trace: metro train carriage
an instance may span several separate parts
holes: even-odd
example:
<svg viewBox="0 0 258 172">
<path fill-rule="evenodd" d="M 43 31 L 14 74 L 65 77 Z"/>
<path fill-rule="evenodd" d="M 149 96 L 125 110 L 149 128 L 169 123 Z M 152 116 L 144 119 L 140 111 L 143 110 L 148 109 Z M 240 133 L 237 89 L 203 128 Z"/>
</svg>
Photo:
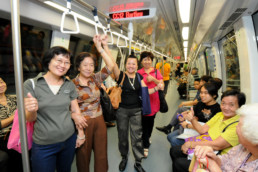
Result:
<svg viewBox="0 0 258 172">
<path fill-rule="evenodd" d="M 154 56 L 151 62 L 153 67 L 159 69 L 159 74 L 164 76 L 166 63 L 170 65 L 170 70 L 168 75 L 166 99 L 168 106 L 168 112 L 164 113 L 158 112 L 154 115 L 155 121 L 151 136 L 151 144 L 148 148 L 148 154 L 142 161 L 142 167 L 149 172 L 168 172 L 173 171 L 172 160 L 169 153 L 171 146 L 167 139 L 167 136 L 155 128 L 167 125 L 182 102 L 194 100 L 197 92 L 187 76 L 194 75 L 194 79 L 207 75 L 213 78 L 220 78 L 223 83 L 219 90 L 217 102 L 220 103 L 223 92 L 230 90 L 238 90 L 246 95 L 246 104 L 258 103 L 258 93 L 255 91 L 258 87 L 258 0 L 145 0 L 141 1 L 133 0 L 1 0 L 0 11 L 0 77 L 9 88 L 5 91 L 1 90 L 0 101 L 4 93 L 17 96 L 17 102 L 19 110 L 19 119 L 23 129 L 19 131 L 25 133 L 25 113 L 23 98 L 23 82 L 28 79 L 36 77 L 39 73 L 44 71 L 43 56 L 46 51 L 55 46 L 62 46 L 71 52 L 71 65 L 65 77 L 73 79 L 78 76 L 75 59 L 82 51 L 91 53 L 96 62 L 94 72 L 99 72 L 105 65 L 102 54 L 94 44 L 93 38 L 96 34 L 108 36 L 108 45 L 110 52 L 120 71 L 126 71 L 126 60 L 128 56 L 133 55 L 137 58 L 138 69 L 144 68 L 141 57 L 142 52 L 151 52 Z M 134 166 L 134 153 L 130 146 L 126 168 L 119 171 L 119 165 L 121 158 L 118 145 L 119 141 L 117 127 L 108 127 L 107 132 L 108 146 L 107 150 L 108 158 L 108 172 L 125 171 L 138 171 Z M 27 143 L 21 134 L 22 147 L 23 153 L 23 171 L 31 171 L 29 166 L 30 162 L 26 147 Z M 77 172 L 76 158 L 74 158 L 71 171 Z M 90 171 L 94 171 L 94 157 L 91 155 Z M 183 92 L 179 91 L 182 85 Z M 4 119 L 1 113 L 0 120 Z M 112 125 L 117 125 L 115 120 Z M 0 156 L 2 149 L 0 144 Z M 0 141 L 2 136 L 1 128 Z M 195 69 L 197 73 L 193 74 Z"/>
</svg>

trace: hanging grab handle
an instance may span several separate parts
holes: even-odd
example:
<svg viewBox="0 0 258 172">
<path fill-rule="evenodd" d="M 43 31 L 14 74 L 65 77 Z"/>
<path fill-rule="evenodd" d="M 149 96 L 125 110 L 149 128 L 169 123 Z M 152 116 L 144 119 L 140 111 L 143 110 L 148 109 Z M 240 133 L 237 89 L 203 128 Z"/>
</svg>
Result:
<svg viewBox="0 0 258 172">
<path fill-rule="evenodd" d="M 110 36 L 111 42 L 108 42 L 109 45 L 113 45 L 114 41 L 113 40 L 113 35 L 111 31 L 110 26 L 111 18 L 108 18 L 107 21 L 107 27 L 105 31 L 106 31 L 105 34 L 108 35 L 106 34 L 110 33 Z"/>
<path fill-rule="evenodd" d="M 120 33 L 117 40 L 117 47 L 127 47 L 128 46 L 127 39 L 123 34 L 122 24 L 120 27 L 121 31 L 121 35 Z M 119 45 L 120 38 L 121 36 L 124 40 L 125 41 L 125 45 Z"/>
<path fill-rule="evenodd" d="M 98 27 L 102 28 L 103 31 L 106 36 L 106 31 L 101 23 L 100 23 L 97 12 L 97 9 L 94 5 L 94 9 L 92 11 L 94 17 L 95 25 L 95 31 L 97 35 L 99 34 L 98 31 Z"/>
<path fill-rule="evenodd" d="M 71 34 L 78 34 L 80 31 L 78 20 L 76 16 L 71 12 L 71 0 L 67 0 L 67 11 L 63 12 L 61 21 L 61 25 L 60 30 L 62 33 Z M 69 15 L 73 16 L 74 22 L 75 22 L 76 30 L 72 31 L 68 30 L 64 30 L 64 24 L 65 18 L 68 14 Z"/>
</svg>

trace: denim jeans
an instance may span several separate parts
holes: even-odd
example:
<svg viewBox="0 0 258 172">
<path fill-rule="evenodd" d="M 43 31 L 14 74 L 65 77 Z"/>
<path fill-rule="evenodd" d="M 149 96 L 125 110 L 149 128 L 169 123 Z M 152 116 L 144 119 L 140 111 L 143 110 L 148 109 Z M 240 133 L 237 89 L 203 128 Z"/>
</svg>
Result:
<svg viewBox="0 0 258 172">
<path fill-rule="evenodd" d="M 32 171 L 35 172 L 55 172 L 55 170 L 58 172 L 70 172 L 71 170 L 71 166 L 74 158 L 75 152 L 76 137 L 76 133 L 75 132 L 72 136 L 63 142 L 56 143 L 54 144 L 44 145 L 40 145 L 33 142 L 32 149 L 31 164 L 32 162 Z"/>
<path fill-rule="evenodd" d="M 176 130 L 171 133 L 167 135 L 167 138 L 171 145 L 172 146 L 180 146 L 184 144 L 185 142 L 185 140 L 184 139 L 180 139 L 176 138 L 179 134 L 179 129 Z"/>
</svg>

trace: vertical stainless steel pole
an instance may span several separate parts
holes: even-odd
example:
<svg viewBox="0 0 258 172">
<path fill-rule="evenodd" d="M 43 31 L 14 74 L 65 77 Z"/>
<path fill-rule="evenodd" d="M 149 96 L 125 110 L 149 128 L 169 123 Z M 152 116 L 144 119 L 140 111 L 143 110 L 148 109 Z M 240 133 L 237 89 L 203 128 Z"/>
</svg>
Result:
<svg viewBox="0 0 258 172">
<path fill-rule="evenodd" d="M 12 33 L 13 53 L 14 58 L 15 76 L 15 82 L 16 88 L 17 102 L 19 114 L 19 128 L 21 141 L 22 155 L 23 171 L 26 172 L 30 172 L 29 157 L 27 145 L 27 135 L 25 121 L 26 123 L 24 109 L 23 82 L 23 76 L 21 52 L 21 48 L 20 27 L 20 17 L 19 4 L 19 0 L 11 0 L 11 13 L 12 29 Z"/>
</svg>

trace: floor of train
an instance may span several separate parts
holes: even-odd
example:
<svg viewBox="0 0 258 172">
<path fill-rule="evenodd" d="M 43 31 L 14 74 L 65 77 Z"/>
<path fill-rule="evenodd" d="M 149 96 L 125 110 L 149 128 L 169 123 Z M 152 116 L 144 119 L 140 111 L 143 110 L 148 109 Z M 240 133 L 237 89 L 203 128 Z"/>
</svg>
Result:
<svg viewBox="0 0 258 172">
<path fill-rule="evenodd" d="M 155 127 L 158 126 L 162 126 L 166 125 L 170 121 L 173 114 L 182 100 L 180 100 L 177 90 L 177 86 L 175 81 L 170 81 L 166 98 L 167 102 L 169 106 L 169 111 L 163 114 L 161 113 L 157 113 L 154 126 L 152 135 L 151 140 L 152 143 L 149 149 L 149 154 L 148 158 L 142 160 L 142 165 L 146 172 L 172 172 L 172 162 L 169 153 L 170 145 L 167 139 L 165 134 L 158 131 Z M 118 148 L 118 144 L 117 127 L 112 127 L 108 129 L 108 154 L 109 172 L 119 172 L 118 168 L 121 158 Z M 135 172 L 134 165 L 134 159 L 132 151 L 130 146 L 127 166 L 124 172 Z M 92 152 L 90 171 L 94 172 L 94 156 Z M 72 172 L 76 172 L 76 164 L 74 159 L 72 167 Z"/>
</svg>

